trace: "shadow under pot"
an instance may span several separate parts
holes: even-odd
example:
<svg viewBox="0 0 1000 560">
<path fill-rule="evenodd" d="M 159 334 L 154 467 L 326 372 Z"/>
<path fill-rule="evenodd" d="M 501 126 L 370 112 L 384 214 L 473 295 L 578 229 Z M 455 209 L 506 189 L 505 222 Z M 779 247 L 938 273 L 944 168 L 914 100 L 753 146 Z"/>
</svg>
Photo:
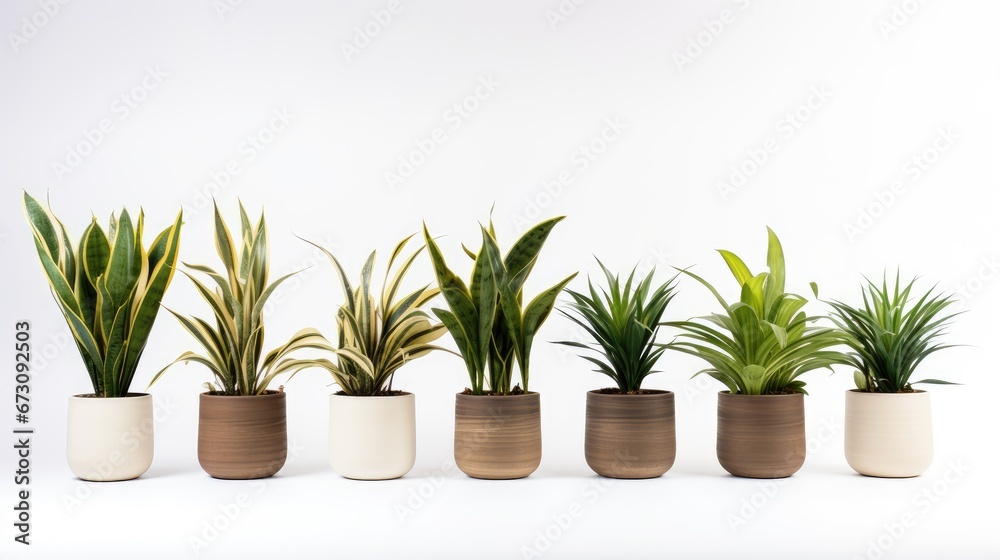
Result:
<svg viewBox="0 0 1000 560">
<path fill-rule="evenodd" d="M 199 411 L 198 456 L 200 465 L 212 477 L 223 479 L 252 479 L 270 477 L 279 471 L 285 463 L 287 450 L 286 396 L 284 392 L 267 391 L 261 395 L 249 396 L 236 396 L 206 393 L 200 394 Z"/>
<path fill-rule="evenodd" d="M 851 468 L 863 475 L 890 478 L 914 477 L 926 472 L 933 460 L 933 442 L 930 394 L 924 391 L 915 391 L 911 393 L 873 393 L 850 389 L 846 394 L 845 435 L 845 456 Z"/>
<path fill-rule="evenodd" d="M 804 395 L 800 393 L 773 395 L 742 395 L 723 391 L 719 393 L 718 408 L 717 447 L 718 460 L 725 470 L 736 476 L 751 478 L 782 478 L 790 476 L 799 470 L 804 463 L 806 452 L 804 421 Z"/>
<path fill-rule="evenodd" d="M 530 392 L 525 394 L 500 396 L 490 395 L 456 394 L 456 405 L 454 452 L 456 464 L 462 472 L 473 478 L 498 480 L 523 478 L 535 471 L 540 463 L 542 454 L 539 393 Z"/>
<path fill-rule="evenodd" d="M 152 463 L 154 446 L 152 397 L 148 394 L 131 392 L 128 396 L 107 398 L 91 394 L 71 396 L 69 400 L 67 434 L 67 460 L 73 474 L 84 481 L 105 482 L 135 479 L 145 473 Z"/>
<path fill-rule="evenodd" d="M 585 456 L 589 467 L 601 476 L 612 478 L 635 479 L 659 477 L 670 469 L 675 460 L 676 448 L 674 393 L 668 391 L 646 390 L 639 394 L 626 394 L 596 390 L 587 392 L 585 444 Z"/>
<path fill-rule="evenodd" d="M 415 399 L 413 393 L 404 393 L 381 396 L 353 396 L 333 393 L 330 398 L 329 431 L 329 460 L 334 471 L 346 478 L 361 480 L 384 480 L 402 477 L 414 466 L 416 452 Z"/>
</svg>

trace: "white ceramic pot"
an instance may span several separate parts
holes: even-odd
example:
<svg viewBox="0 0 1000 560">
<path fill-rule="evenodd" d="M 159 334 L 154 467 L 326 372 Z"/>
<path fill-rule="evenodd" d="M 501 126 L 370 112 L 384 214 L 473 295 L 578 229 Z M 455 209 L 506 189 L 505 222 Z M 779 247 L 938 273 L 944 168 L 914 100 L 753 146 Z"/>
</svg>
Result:
<svg viewBox="0 0 1000 560">
<path fill-rule="evenodd" d="M 347 478 L 363 480 L 382 480 L 402 477 L 413 467 L 416 453 L 415 400 L 413 393 L 407 393 L 396 396 L 350 396 L 334 394 L 330 396 L 329 439 L 329 451 L 330 463 L 335 472 Z"/>
<path fill-rule="evenodd" d="M 132 393 L 127 396 L 115 398 L 104 398 L 91 395 L 76 395 L 69 398 L 67 440 L 67 458 L 71 471 L 80 479 L 97 482 L 116 481 L 134 479 L 145 473 L 152 463 L 154 447 L 154 428 L 152 398 L 149 394 Z"/>
<path fill-rule="evenodd" d="M 927 470 L 933 460 L 933 442 L 930 395 L 922 390 L 911 393 L 874 393 L 852 390 L 846 393 L 845 455 L 850 467 L 864 475 L 879 477 L 911 477 L 920 475 Z"/>
</svg>

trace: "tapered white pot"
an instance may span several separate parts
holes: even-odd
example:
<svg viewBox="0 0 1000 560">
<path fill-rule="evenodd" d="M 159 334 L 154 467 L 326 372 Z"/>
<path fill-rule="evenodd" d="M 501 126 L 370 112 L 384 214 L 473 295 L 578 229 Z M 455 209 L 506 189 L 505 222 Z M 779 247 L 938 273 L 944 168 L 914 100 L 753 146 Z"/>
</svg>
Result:
<svg viewBox="0 0 1000 560">
<path fill-rule="evenodd" d="M 386 396 L 351 396 L 334 394 L 330 396 L 329 439 L 329 451 L 330 463 L 335 472 L 347 478 L 363 480 L 382 480 L 398 478 L 406 474 L 414 465 L 416 453 L 415 400 L 413 393 L 405 393 L 400 395 Z"/>
<path fill-rule="evenodd" d="M 877 477 L 911 477 L 920 475 L 927 470 L 933 460 L 933 441 L 930 394 L 923 391 L 908 393 L 871 393 L 852 389 L 846 393 L 845 444 L 845 456 L 850 466 L 860 474 Z"/>
<path fill-rule="evenodd" d="M 88 395 L 76 395 L 69 398 L 67 438 L 67 458 L 71 471 L 80 479 L 97 482 L 118 481 L 137 478 L 147 471 L 152 462 L 154 447 L 154 428 L 152 398 L 149 394 L 133 393 L 125 397 L 105 398 Z"/>
</svg>

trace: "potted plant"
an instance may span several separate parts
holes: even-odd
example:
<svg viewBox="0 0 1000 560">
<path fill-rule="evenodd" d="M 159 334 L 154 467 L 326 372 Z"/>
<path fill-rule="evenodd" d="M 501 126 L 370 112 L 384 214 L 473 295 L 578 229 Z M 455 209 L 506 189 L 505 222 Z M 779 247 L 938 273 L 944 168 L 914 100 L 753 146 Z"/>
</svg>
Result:
<svg viewBox="0 0 1000 560">
<path fill-rule="evenodd" d="M 216 205 L 214 209 L 215 245 L 225 271 L 222 275 L 207 266 L 185 265 L 188 269 L 207 275 L 213 284 L 213 288 L 185 272 L 213 312 L 214 322 L 171 312 L 204 349 L 204 354 L 186 352 L 154 376 L 151 386 L 175 363 L 196 363 L 208 368 L 216 383 L 206 382 L 207 391 L 200 395 L 199 412 L 198 456 L 200 465 L 211 476 L 224 479 L 246 479 L 270 477 L 283 467 L 287 453 L 286 404 L 284 390 L 269 390 L 268 386 L 276 376 L 316 365 L 315 361 L 287 357 L 294 351 L 307 348 L 322 348 L 328 343 L 315 329 L 302 329 L 281 346 L 262 356 L 264 336 L 263 310 L 266 302 L 279 284 L 295 273 L 284 276 L 268 284 L 269 252 L 267 228 L 263 214 L 253 226 L 240 203 L 241 231 L 239 250 Z"/>
<path fill-rule="evenodd" d="M 524 282 L 536 263 L 538 254 L 553 227 L 564 218 L 558 217 L 539 223 L 524 234 L 505 255 L 501 254 L 491 219 L 489 228 L 481 227 L 482 243 L 478 253 L 465 249 L 473 264 L 472 278 L 468 286 L 447 266 L 441 251 L 425 226 L 424 235 L 440 290 L 450 309 L 432 309 L 451 334 L 465 363 L 472 386 L 456 396 L 455 452 L 456 465 L 468 476 L 487 479 L 510 479 L 527 477 L 539 466 L 541 458 L 540 395 L 529 390 L 530 354 L 536 332 L 550 313 L 558 295 L 576 273 L 542 292 L 529 302 L 526 307 L 522 303 Z M 520 384 L 512 386 L 515 359 L 519 368 Z"/>
<path fill-rule="evenodd" d="M 596 341 L 589 344 L 564 340 L 557 343 L 596 352 L 599 357 L 580 355 L 598 367 L 594 371 L 611 377 L 616 387 L 588 391 L 586 404 L 585 458 L 592 470 L 604 477 L 633 479 L 658 477 L 668 471 L 674 462 L 676 450 L 674 394 L 669 391 L 641 388 L 645 378 L 654 372 L 653 367 L 666 348 L 655 343 L 660 320 L 675 292 L 674 278 L 653 288 L 654 269 L 644 277 L 636 278 L 634 269 L 624 284 L 598 260 L 607 282 L 607 288 L 596 289 L 588 278 L 589 295 L 566 289 L 573 300 L 561 313 L 585 330 Z"/>
<path fill-rule="evenodd" d="M 719 251 L 740 287 L 740 301 L 729 304 L 709 282 L 688 271 L 681 271 L 709 289 L 726 311 L 687 321 L 665 323 L 684 331 L 667 347 L 703 358 L 710 366 L 697 374 L 707 374 L 723 383 L 728 390 L 718 393 L 717 455 L 721 465 L 732 475 L 755 478 L 780 478 L 790 476 L 801 467 L 805 460 L 804 405 L 805 383 L 798 378 L 806 372 L 844 362 L 844 355 L 829 349 L 841 343 L 844 338 L 837 329 L 809 325 L 818 319 L 800 311 L 807 301 L 803 296 L 785 293 L 785 264 L 782 248 L 776 234 L 768 227 L 767 272 L 753 275 L 741 258 L 728 251 Z M 815 295 L 818 289 L 811 283 Z"/>
<path fill-rule="evenodd" d="M 834 322 L 848 335 L 846 343 L 851 349 L 847 362 L 856 368 L 854 376 L 857 388 L 846 392 L 845 453 L 849 465 L 860 474 L 879 477 L 911 477 L 921 475 L 932 463 L 933 451 L 930 393 L 912 387 L 917 383 L 951 384 L 937 379 L 910 380 L 918 365 L 929 355 L 950 346 L 936 343 L 956 314 L 942 315 L 953 300 L 929 290 L 914 301 L 910 296 L 915 279 L 901 288 L 898 273 L 891 290 L 884 278 L 881 287 L 870 281 L 862 289 L 863 307 L 855 307 L 839 301 L 831 301 Z"/>
<path fill-rule="evenodd" d="M 318 364 L 331 373 L 340 390 L 330 396 L 329 435 L 329 457 L 332 468 L 346 478 L 365 480 L 382 480 L 402 477 L 412 468 L 416 456 L 415 398 L 412 393 L 392 389 L 394 373 L 407 363 L 440 348 L 431 344 L 445 333 L 442 323 L 434 323 L 421 307 L 439 293 L 437 288 L 426 286 L 409 293 L 399 292 L 403 279 L 423 247 L 408 256 L 393 274 L 393 267 L 411 236 L 399 242 L 390 256 L 381 293 L 377 298 L 370 285 L 376 254 L 372 252 L 363 265 L 360 283 L 356 289 L 352 287 L 342 266 L 333 254 L 318 245 L 312 244 L 328 255 L 338 274 L 347 300 L 337 311 L 338 347 L 329 349 L 335 353 L 337 361 L 318 360 Z"/>
<path fill-rule="evenodd" d="M 141 210 L 136 222 L 124 208 L 118 217 L 112 214 L 107 233 L 93 218 L 75 249 L 61 221 L 25 192 L 22 204 L 32 230 L 36 249 L 54 297 L 67 322 L 92 383 L 94 393 L 70 396 L 68 415 L 67 455 L 70 468 L 77 477 L 90 481 L 116 481 L 138 478 L 150 467 L 153 456 L 153 425 L 152 400 L 149 394 L 130 392 L 130 387 L 156 317 L 162 297 L 172 278 L 178 252 L 182 219 L 179 212 L 173 224 L 158 235 L 148 250 L 143 245 L 144 216 Z"/>
</svg>

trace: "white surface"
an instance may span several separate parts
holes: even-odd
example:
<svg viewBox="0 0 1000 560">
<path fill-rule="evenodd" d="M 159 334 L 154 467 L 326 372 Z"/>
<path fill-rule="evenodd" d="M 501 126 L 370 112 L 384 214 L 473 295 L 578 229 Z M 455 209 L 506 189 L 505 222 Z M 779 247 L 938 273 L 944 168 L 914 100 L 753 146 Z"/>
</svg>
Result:
<svg viewBox="0 0 1000 560">
<path fill-rule="evenodd" d="M 520 558 L 557 515 L 581 513 L 544 554 L 545 558 L 658 557 L 854 558 L 909 512 L 914 522 L 883 558 L 985 558 L 1000 554 L 994 531 L 998 481 L 994 402 L 998 251 L 1000 38 L 994 29 L 1000 6 L 987 2 L 925 2 L 912 15 L 913 2 L 586 2 L 553 29 L 545 15 L 560 2 L 409 2 L 348 62 L 342 49 L 386 2 L 264 2 L 248 0 L 220 18 L 212 2 L 69 3 L 20 48 L 0 47 L 0 137 L 2 297 L 0 332 L 12 338 L 14 320 L 32 320 L 35 350 L 32 548 L 12 543 L 13 449 L 0 453 L 5 492 L 1 557 L 35 559 L 99 552 L 103 558 L 183 558 L 195 556 L 190 542 L 227 504 L 241 502 L 240 514 L 200 557 L 315 557 Z M 536 340 L 531 388 L 542 393 L 544 460 L 527 481 L 491 482 L 466 480 L 451 465 L 454 394 L 468 384 L 461 360 L 449 355 L 430 356 L 399 371 L 397 387 L 417 394 L 418 459 L 414 471 L 399 481 L 363 483 L 342 480 L 327 465 L 327 377 L 306 371 L 289 383 L 289 427 L 299 457 L 267 483 L 215 481 L 200 471 L 196 457 L 197 394 L 208 375 L 194 366 L 176 368 L 151 390 L 161 404 L 154 465 L 139 481 L 88 487 L 73 478 L 65 462 L 66 400 L 90 386 L 43 280 L 19 206 L 20 188 L 49 197 L 71 231 L 80 233 L 93 212 L 102 219 L 122 205 L 145 207 L 150 234 L 185 206 L 182 260 L 216 265 L 207 202 L 213 191 L 232 222 L 238 196 L 253 210 L 265 206 L 272 234 L 274 274 L 312 266 L 287 285 L 269 311 L 268 347 L 309 324 L 334 337 L 334 308 L 342 297 L 330 266 L 293 232 L 329 246 L 355 274 L 372 248 L 384 257 L 399 238 L 427 223 L 454 264 L 462 260 L 459 242 L 474 244 L 492 203 L 502 245 L 509 246 L 526 220 L 565 213 L 527 287 L 532 294 L 573 270 L 595 273 L 594 253 L 614 269 L 691 266 L 736 298 L 717 248 L 732 249 L 761 271 L 769 224 L 785 243 L 790 290 L 805 294 L 814 279 L 825 297 L 856 299 L 862 274 L 877 277 L 886 267 L 961 291 L 964 313 L 947 341 L 966 344 L 925 361 L 922 374 L 965 383 L 960 387 L 933 387 L 936 459 L 928 474 L 916 479 L 880 481 L 854 475 L 843 458 L 843 391 L 850 387 L 850 371 L 808 376 L 807 433 L 819 443 L 802 470 L 762 503 L 772 486 L 726 476 L 714 458 L 715 383 L 688 377 L 702 366 L 693 358 L 668 353 L 648 386 L 677 391 L 678 454 L 673 470 L 658 481 L 608 483 L 591 475 L 583 460 L 585 391 L 609 384 L 570 352 L 545 342 L 579 335 L 555 315 Z M 195 342 L 165 314 L 158 320 L 136 378 L 136 388 Z M 709 293 L 687 280 L 666 317 L 684 318 L 716 309 Z M 73 171 L 58 177 L 52 168 L 104 121 L 109 131 Z M 41 8 L 32 0 L 0 4 L 0 30 L 15 34 Z M 181 312 L 207 313 L 190 283 L 178 275 L 164 304 Z M 385 180 L 418 145 L 435 149 L 395 190 Z M 723 199 L 717 185 L 762 156 L 771 151 L 736 193 Z M 679 69 L 674 55 L 720 28 L 719 17 L 729 21 L 693 61 Z M 434 493 L 401 524 L 395 510 L 416 492 Z M 897 11 L 898 30 L 883 36 L 879 24 Z M 950 463 L 967 466 L 968 473 L 944 483 Z M 925 512 L 920 492 L 946 492 Z M 90 497 L 70 510 L 63 502 L 77 491 Z M 750 518 L 734 532 L 728 522 L 742 510 Z M 12 400 L 13 380 L 0 385 L 0 400 Z M 10 344 L 1 343 L 3 363 L 13 364 Z M 425 261 L 410 280 L 430 279 Z"/>
</svg>

